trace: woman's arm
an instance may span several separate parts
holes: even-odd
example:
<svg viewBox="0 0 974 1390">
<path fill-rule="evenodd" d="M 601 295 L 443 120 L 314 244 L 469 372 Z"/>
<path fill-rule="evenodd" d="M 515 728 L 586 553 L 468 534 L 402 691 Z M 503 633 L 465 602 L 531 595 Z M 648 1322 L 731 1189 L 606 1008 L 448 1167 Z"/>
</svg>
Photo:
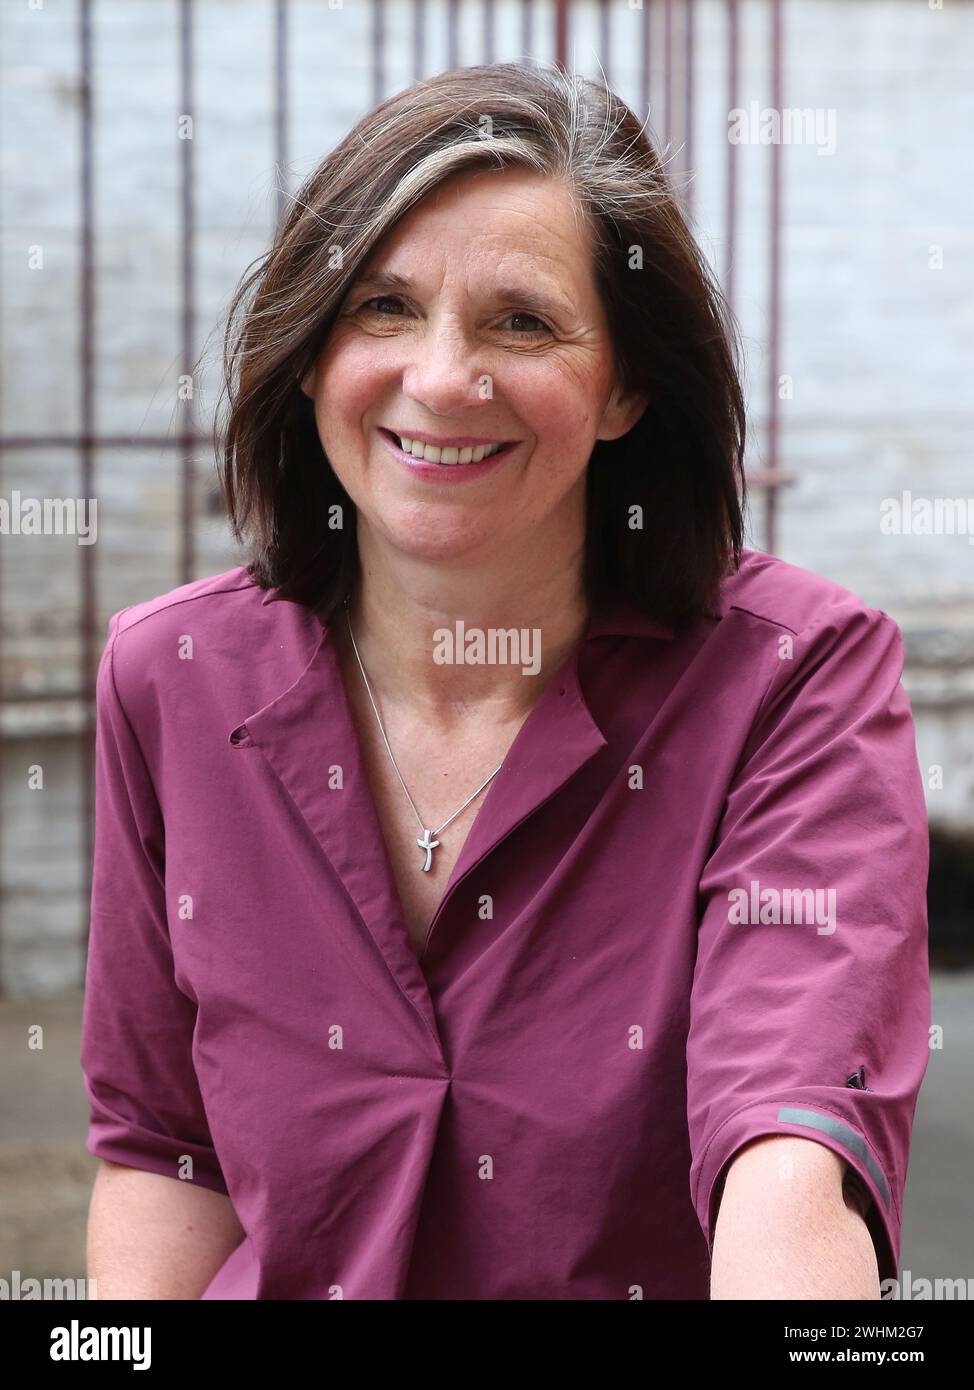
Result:
<svg viewBox="0 0 974 1390">
<path fill-rule="evenodd" d="M 90 1202 L 87 1238 L 89 1278 L 96 1280 L 95 1293 L 99 1299 L 198 1299 L 228 1256 L 245 1236 L 229 1198 L 204 1186 L 101 1160 Z"/>
<path fill-rule="evenodd" d="M 910 703 L 902 684 L 903 636 L 890 617 L 836 590 L 823 592 L 819 615 L 785 646 L 773 631 L 759 641 L 778 642 L 777 662 L 724 802 L 699 886 L 697 943 L 687 1043 L 687 1109 L 691 1149 L 690 1194 L 713 1253 L 719 1177 L 730 1169 L 716 1271 L 716 1297 L 759 1297 L 770 1288 L 801 1296 L 878 1298 L 870 1263 L 868 1291 L 860 1282 L 872 1238 L 881 1286 L 896 1280 L 910 1140 L 917 1097 L 929 1058 L 930 996 L 926 896 L 930 841 Z M 750 1139 L 786 1135 L 827 1151 L 811 1158 L 832 1166 L 833 1182 L 823 1186 L 796 1156 L 793 1182 L 771 1156 L 780 1150 L 743 1149 Z M 836 1162 L 846 1162 L 867 1197 L 865 1221 L 843 1201 Z M 763 1191 L 752 1164 L 760 1164 L 771 1180 Z M 740 1279 L 742 1262 L 751 1262 L 750 1277 Z M 746 1181 L 751 1195 L 736 1195 Z"/>
<path fill-rule="evenodd" d="M 766 1135 L 742 1148 L 729 1167 L 715 1227 L 712 1266 L 711 1299 L 879 1300 L 880 1292 L 876 1252 L 866 1223 L 843 1189 L 845 1161 L 823 1144 L 795 1136 Z"/>
</svg>

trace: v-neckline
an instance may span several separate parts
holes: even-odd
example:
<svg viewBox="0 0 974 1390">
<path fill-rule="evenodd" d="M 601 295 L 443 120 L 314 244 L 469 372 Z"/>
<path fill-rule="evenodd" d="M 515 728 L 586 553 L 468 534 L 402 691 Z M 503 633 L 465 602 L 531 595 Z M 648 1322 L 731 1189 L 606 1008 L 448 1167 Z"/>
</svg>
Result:
<svg viewBox="0 0 974 1390">
<path fill-rule="evenodd" d="M 511 744 L 500 771 L 488 787 L 429 924 L 421 959 L 413 947 L 406 917 L 365 766 L 361 743 L 342 675 L 333 627 L 309 610 L 303 610 L 314 626 L 315 647 L 305 667 L 293 683 L 229 733 L 230 746 L 242 750 L 256 746 L 301 815 L 344 887 L 357 914 L 372 937 L 387 968 L 424 1023 L 440 1057 L 444 1061 L 433 1001 L 437 969 L 437 928 L 460 885 L 497 846 L 608 744 L 581 693 L 578 669 L 580 642 L 554 673 Z"/>
<path fill-rule="evenodd" d="M 544 691 L 521 721 L 513 737 L 508 744 L 503 759 L 475 805 L 462 843 L 456 855 L 431 915 L 426 923 L 420 948 L 416 950 L 410 930 L 409 919 L 393 859 L 385 833 L 377 796 L 370 776 L 369 759 L 363 744 L 360 721 L 371 730 L 376 723 L 374 712 L 362 685 L 362 675 L 344 631 L 341 638 L 334 634 L 334 659 L 344 696 L 344 714 L 354 733 L 356 758 L 369 791 L 373 815 L 379 827 L 387 872 L 394 889 L 398 911 L 410 948 L 422 969 L 434 927 L 452 887 L 456 870 L 462 863 L 467 845 L 477 828 L 478 819 L 483 812 L 492 788 L 522 732 L 532 717 Z M 435 827 L 423 825 L 421 831 L 417 820 L 417 840 Z M 383 754 L 375 753 L 380 762 L 390 757 L 379 734 Z M 356 683 L 356 696 L 349 693 L 348 680 Z M 411 806 L 410 811 L 415 821 L 416 812 Z"/>
</svg>

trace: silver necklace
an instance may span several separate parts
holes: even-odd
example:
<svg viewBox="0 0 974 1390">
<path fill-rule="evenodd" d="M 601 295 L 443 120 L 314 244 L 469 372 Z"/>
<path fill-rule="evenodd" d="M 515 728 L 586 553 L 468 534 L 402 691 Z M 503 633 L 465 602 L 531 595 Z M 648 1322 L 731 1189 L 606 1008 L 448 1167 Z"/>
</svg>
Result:
<svg viewBox="0 0 974 1390">
<path fill-rule="evenodd" d="M 432 851 L 442 843 L 436 838 L 479 794 L 499 771 L 503 763 L 498 766 L 459 808 L 438 827 L 434 829 L 426 827 L 405 784 L 391 749 L 357 646 L 352 629 L 348 607 L 349 601 L 347 596 L 344 603 L 349 634 L 358 664 L 378 725 L 384 743 L 400 783 L 411 805 L 423 835 L 415 843 L 425 851 L 425 861 L 421 866 L 421 872 L 429 872 L 432 865 Z"/>
</svg>

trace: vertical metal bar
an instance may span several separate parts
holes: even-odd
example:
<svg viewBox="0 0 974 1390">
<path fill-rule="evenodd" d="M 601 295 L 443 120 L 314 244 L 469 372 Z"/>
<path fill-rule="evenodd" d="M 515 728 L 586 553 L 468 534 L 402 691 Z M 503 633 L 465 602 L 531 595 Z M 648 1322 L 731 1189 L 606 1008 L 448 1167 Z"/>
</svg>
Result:
<svg viewBox="0 0 974 1390">
<path fill-rule="evenodd" d="M 772 478 L 765 490 L 765 549 L 774 554 L 776 541 L 777 483 L 780 426 L 778 385 L 781 326 L 781 229 L 782 207 L 782 163 L 780 142 L 771 142 L 770 234 L 769 340 L 768 373 L 768 441 L 767 466 Z M 781 0 L 771 0 L 771 56 L 772 108 L 780 115 L 782 111 L 782 95 L 783 77 L 782 64 L 783 26 Z"/>
<path fill-rule="evenodd" d="M 459 14 L 459 0 L 449 0 L 447 11 L 447 31 L 448 69 L 453 69 L 459 66 L 458 20 Z"/>
<path fill-rule="evenodd" d="M 671 4 L 667 40 L 667 84 L 669 108 L 668 135 L 674 190 L 682 209 L 684 205 L 683 187 L 685 167 L 684 130 L 683 120 L 684 114 L 683 103 L 685 80 L 682 64 L 685 56 L 683 46 L 685 8 L 682 2 L 675 5 Z"/>
<path fill-rule="evenodd" d="M 555 64 L 563 70 L 567 70 L 569 35 L 569 5 L 568 0 L 556 0 L 555 7 L 555 32 L 554 36 Z"/>
<path fill-rule="evenodd" d="M 484 0 L 483 19 L 483 63 L 488 64 L 494 62 L 494 0 Z"/>
<path fill-rule="evenodd" d="M 611 83 L 611 37 L 610 14 L 610 0 L 599 0 L 599 58 L 607 85 Z"/>
<path fill-rule="evenodd" d="M 413 0 L 412 59 L 412 80 L 417 81 L 421 79 L 424 71 L 425 29 L 425 0 Z"/>
<path fill-rule="evenodd" d="M 181 350 L 181 398 L 179 404 L 181 470 L 179 583 L 189 583 L 194 576 L 195 560 L 194 532 L 195 468 L 194 452 L 195 384 L 192 380 L 193 354 L 195 335 L 195 282 L 193 254 L 194 216 L 194 143 L 195 139 L 193 73 L 193 0 L 180 0 L 179 27 L 180 59 L 180 115 L 190 123 L 181 140 L 180 180 Z"/>
<path fill-rule="evenodd" d="M 664 9 L 664 34 L 663 45 L 664 67 L 664 131 L 667 144 L 672 140 L 673 130 L 672 118 L 673 114 L 673 23 L 672 0 L 665 0 Z"/>
<path fill-rule="evenodd" d="M 643 11 L 640 74 L 640 116 L 648 122 L 651 111 L 651 71 L 652 49 L 652 23 L 651 0 L 644 0 Z"/>
<path fill-rule="evenodd" d="M 693 163 L 694 153 L 694 125 L 695 103 L 694 76 L 695 42 L 695 17 L 694 0 L 685 0 L 685 76 L 684 99 L 684 162 L 687 175 L 685 198 L 687 214 L 692 217 L 694 204 L 695 184 Z"/>
<path fill-rule="evenodd" d="M 78 0 L 78 34 L 80 71 L 80 200 L 81 222 L 80 334 L 80 451 L 81 497 L 91 499 L 95 494 L 93 437 L 95 433 L 95 377 L 94 354 L 95 312 L 93 185 L 93 110 L 92 77 L 93 69 L 92 12 L 94 0 Z M 89 926 L 94 834 L 95 713 L 94 708 L 96 664 L 98 656 L 95 635 L 97 602 L 94 546 L 80 546 L 81 619 L 80 663 L 83 721 L 80 752 L 84 810 L 83 821 L 82 976 L 83 984 Z"/>
<path fill-rule="evenodd" d="M 523 56 L 530 56 L 533 43 L 533 0 L 521 0 L 521 44 Z"/>
<path fill-rule="evenodd" d="M 275 161 L 277 172 L 277 198 L 276 219 L 279 226 L 285 216 L 288 203 L 289 182 L 287 168 L 288 131 L 287 78 L 289 38 L 288 23 L 288 0 L 275 0 L 274 17 L 274 121 Z"/>
<path fill-rule="evenodd" d="M 384 57 L 385 19 L 384 0 L 372 0 L 372 29 L 371 44 L 372 66 L 372 106 L 376 105 L 381 101 L 384 89 Z"/>
<path fill-rule="evenodd" d="M 735 295 L 736 268 L 735 261 L 737 217 L 737 147 L 727 138 L 726 193 L 726 226 L 724 280 L 724 292 L 729 304 L 733 307 Z M 728 35 L 727 104 L 728 120 L 730 112 L 736 108 L 739 85 L 740 51 L 740 30 L 738 0 L 727 0 Z"/>
<path fill-rule="evenodd" d="M 3 729 L 0 725 L 0 1000 L 4 992 L 3 967 L 3 934 L 4 912 L 3 905 L 5 881 L 3 845 L 4 841 L 3 797 L 5 785 L 5 742 Z M 3 626 L 3 563 L 0 555 L 0 710 L 6 693 L 5 686 Z M 0 438 L 5 434 L 5 415 L 3 397 L 3 375 L 0 371 Z M 5 451 L 0 445 L 0 488 L 3 484 Z M 4 324 L 2 300 L 0 300 L 0 333 Z M 2 362 L 2 338 L 0 338 L 0 362 Z M 0 206 L 0 227 L 2 227 L 2 206 Z M 2 291 L 2 275 L 0 275 L 0 291 Z"/>
</svg>

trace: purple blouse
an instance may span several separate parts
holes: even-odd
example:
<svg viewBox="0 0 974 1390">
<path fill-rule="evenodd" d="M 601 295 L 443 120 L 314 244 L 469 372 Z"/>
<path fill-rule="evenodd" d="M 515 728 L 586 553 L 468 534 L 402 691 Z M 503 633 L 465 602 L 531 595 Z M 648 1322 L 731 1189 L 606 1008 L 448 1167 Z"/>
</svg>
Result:
<svg viewBox="0 0 974 1390">
<path fill-rule="evenodd" d="M 924 796 L 897 623 L 834 582 L 752 549 L 722 587 L 719 613 L 678 633 L 621 603 L 593 614 L 583 640 L 547 683 L 484 796 L 455 826 L 469 831 L 418 959 L 408 935 L 328 627 L 309 609 L 260 588 L 238 567 L 112 614 L 97 680 L 96 833 L 81 1061 L 91 1110 L 87 1149 L 103 1158 L 228 1193 L 246 1235 L 201 1295 L 206 1299 L 706 1299 L 716 1203 L 728 1161 L 751 1138 L 781 1132 L 821 1142 L 849 1163 L 864 1185 L 881 1278 L 896 1277 L 912 1118 L 928 1057 L 930 1010 L 925 901 L 928 849 Z"/>
</svg>

